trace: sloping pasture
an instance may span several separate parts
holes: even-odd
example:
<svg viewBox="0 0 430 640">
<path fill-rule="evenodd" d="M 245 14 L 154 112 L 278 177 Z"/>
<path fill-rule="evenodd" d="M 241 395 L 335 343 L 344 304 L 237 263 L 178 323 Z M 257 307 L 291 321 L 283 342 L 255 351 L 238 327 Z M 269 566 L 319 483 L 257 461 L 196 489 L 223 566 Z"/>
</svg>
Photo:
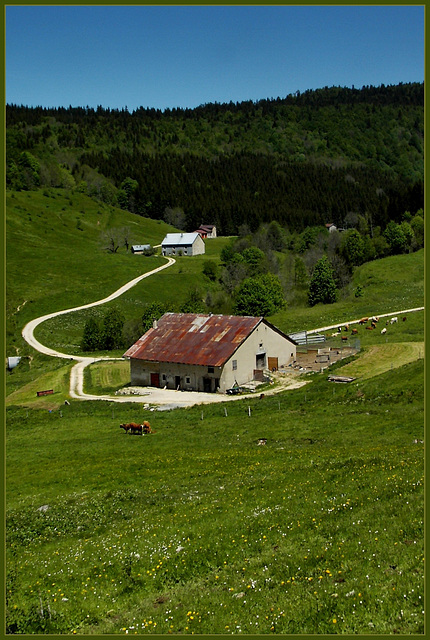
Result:
<svg viewBox="0 0 430 640">
<path fill-rule="evenodd" d="M 214 405 L 157 413 L 146 412 L 142 407 L 101 402 L 74 402 L 54 412 L 12 407 L 7 412 L 7 538 L 8 550 L 7 621 L 9 633 L 131 634 L 137 633 L 287 633 L 419 634 L 423 632 L 423 363 L 422 359 L 356 384 L 339 386 L 327 381 L 325 374 L 313 374 L 311 385 L 270 398 L 238 401 L 227 405 Z M 149 436 L 126 436 L 119 423 L 148 419 L 156 433 Z"/>
</svg>

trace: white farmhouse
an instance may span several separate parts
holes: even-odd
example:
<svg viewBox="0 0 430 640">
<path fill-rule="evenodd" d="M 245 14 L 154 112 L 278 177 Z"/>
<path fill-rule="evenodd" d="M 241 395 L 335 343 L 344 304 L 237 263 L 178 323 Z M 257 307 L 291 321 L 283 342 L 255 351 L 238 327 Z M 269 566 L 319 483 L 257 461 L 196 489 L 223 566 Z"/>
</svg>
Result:
<svg viewBox="0 0 430 640">
<path fill-rule="evenodd" d="M 272 371 L 286 366 L 296 359 L 296 343 L 262 317 L 250 317 L 215 315 L 166 313 L 123 355 L 130 360 L 131 384 L 135 385 L 209 392 L 224 392 L 236 385 L 242 385 L 255 379 L 261 380 L 264 371 Z"/>
<path fill-rule="evenodd" d="M 162 256 L 176 256 L 180 255 L 189 256 L 204 254 L 205 252 L 205 245 L 203 240 L 199 233 L 195 232 L 191 233 L 170 233 L 166 235 L 162 242 Z"/>
</svg>

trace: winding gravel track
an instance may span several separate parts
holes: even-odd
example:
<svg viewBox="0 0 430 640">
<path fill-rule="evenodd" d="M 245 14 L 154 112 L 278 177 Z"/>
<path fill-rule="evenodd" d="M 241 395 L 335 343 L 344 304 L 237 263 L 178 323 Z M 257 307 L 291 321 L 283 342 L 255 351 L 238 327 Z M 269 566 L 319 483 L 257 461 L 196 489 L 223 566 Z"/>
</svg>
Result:
<svg viewBox="0 0 430 640">
<path fill-rule="evenodd" d="M 83 390 L 83 374 L 85 367 L 92 363 L 104 360 L 124 360 L 120 358 L 101 357 L 97 358 L 72 355 L 63 353 L 42 345 L 34 336 L 34 332 L 37 326 L 47 320 L 64 314 L 89 308 L 107 303 L 122 295 L 145 278 L 149 277 L 175 264 L 174 258 L 166 257 L 167 263 L 132 280 L 104 299 L 76 307 L 44 315 L 29 322 L 22 330 L 22 335 L 26 342 L 36 350 L 48 356 L 57 357 L 78 362 L 71 368 L 70 383 L 70 396 L 75 399 L 88 400 L 104 400 L 118 402 L 129 402 L 159 404 L 166 406 L 189 406 L 202 403 L 210 403 L 238 398 L 195 392 L 182 392 L 178 395 L 175 391 L 159 389 L 150 390 L 147 394 L 136 396 L 105 396 L 86 394 Z M 380 318 L 394 316 L 424 310 L 424 306 L 412 309 L 378 315 Z M 337 329 L 340 323 L 333 325 L 311 330 L 306 333 L 310 334 L 335 329 Z M 359 319 L 340 324 L 357 324 Z M 286 387 L 292 388 L 299 385 L 292 383 Z"/>
<path fill-rule="evenodd" d="M 94 358 L 65 354 L 50 348 L 43 345 L 35 338 L 34 333 L 37 326 L 47 320 L 64 314 L 89 308 L 107 303 L 122 295 L 127 291 L 132 288 L 142 280 L 163 270 L 173 265 L 176 261 L 168 256 L 167 263 L 153 270 L 139 276 L 135 278 L 121 287 L 116 291 L 103 299 L 77 307 L 47 314 L 33 320 L 26 324 L 22 331 L 22 335 L 28 344 L 41 353 L 54 357 L 77 361 L 77 364 L 71 369 L 70 388 L 70 394 L 72 398 L 87 399 L 104 399 L 120 401 L 124 401 L 123 399 L 88 395 L 83 392 L 83 371 L 86 366 L 97 361 L 104 360 L 122 360 L 122 358 L 112 358 L 106 357 Z"/>
</svg>

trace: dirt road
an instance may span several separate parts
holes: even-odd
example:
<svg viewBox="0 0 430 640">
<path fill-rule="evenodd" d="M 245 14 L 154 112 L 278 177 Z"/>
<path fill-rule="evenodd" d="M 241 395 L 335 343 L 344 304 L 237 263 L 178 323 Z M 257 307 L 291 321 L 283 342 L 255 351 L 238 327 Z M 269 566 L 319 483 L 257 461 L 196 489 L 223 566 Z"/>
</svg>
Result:
<svg viewBox="0 0 430 640">
<path fill-rule="evenodd" d="M 117 358 L 111 358 L 107 357 L 95 358 L 65 354 L 41 344 L 34 336 L 34 332 L 37 326 L 49 319 L 75 311 L 81 310 L 104 304 L 122 295 L 145 278 L 149 277 L 173 265 L 176 261 L 168 256 L 167 263 L 153 270 L 139 276 L 130 281 L 108 296 L 100 300 L 77 307 L 64 310 L 44 315 L 31 321 L 23 328 L 22 335 L 28 344 L 41 353 L 54 357 L 77 361 L 77 364 L 71 369 L 70 388 L 70 393 L 71 397 L 79 399 L 99 399 L 99 396 L 95 397 L 83 393 L 83 371 L 86 366 L 97 361 L 104 360 L 122 360 Z M 115 398 L 105 397 L 103 399 L 115 400 Z"/>
</svg>

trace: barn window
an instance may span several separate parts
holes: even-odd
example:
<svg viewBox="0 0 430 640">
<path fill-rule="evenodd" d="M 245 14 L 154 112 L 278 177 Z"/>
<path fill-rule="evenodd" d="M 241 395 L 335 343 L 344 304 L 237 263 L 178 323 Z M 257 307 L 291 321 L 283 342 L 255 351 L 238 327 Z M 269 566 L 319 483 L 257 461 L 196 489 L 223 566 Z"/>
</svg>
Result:
<svg viewBox="0 0 430 640">
<path fill-rule="evenodd" d="M 166 374 L 162 374 L 162 380 L 165 381 L 166 379 Z"/>
<path fill-rule="evenodd" d="M 189 384 L 191 383 L 191 381 L 190 377 L 186 377 L 186 383 Z"/>
<path fill-rule="evenodd" d="M 233 370 L 237 370 L 237 360 L 233 360 L 232 363 L 232 368 Z"/>
<path fill-rule="evenodd" d="M 210 367 L 212 366 L 208 367 L 208 373 L 214 373 L 214 367 Z"/>
</svg>

